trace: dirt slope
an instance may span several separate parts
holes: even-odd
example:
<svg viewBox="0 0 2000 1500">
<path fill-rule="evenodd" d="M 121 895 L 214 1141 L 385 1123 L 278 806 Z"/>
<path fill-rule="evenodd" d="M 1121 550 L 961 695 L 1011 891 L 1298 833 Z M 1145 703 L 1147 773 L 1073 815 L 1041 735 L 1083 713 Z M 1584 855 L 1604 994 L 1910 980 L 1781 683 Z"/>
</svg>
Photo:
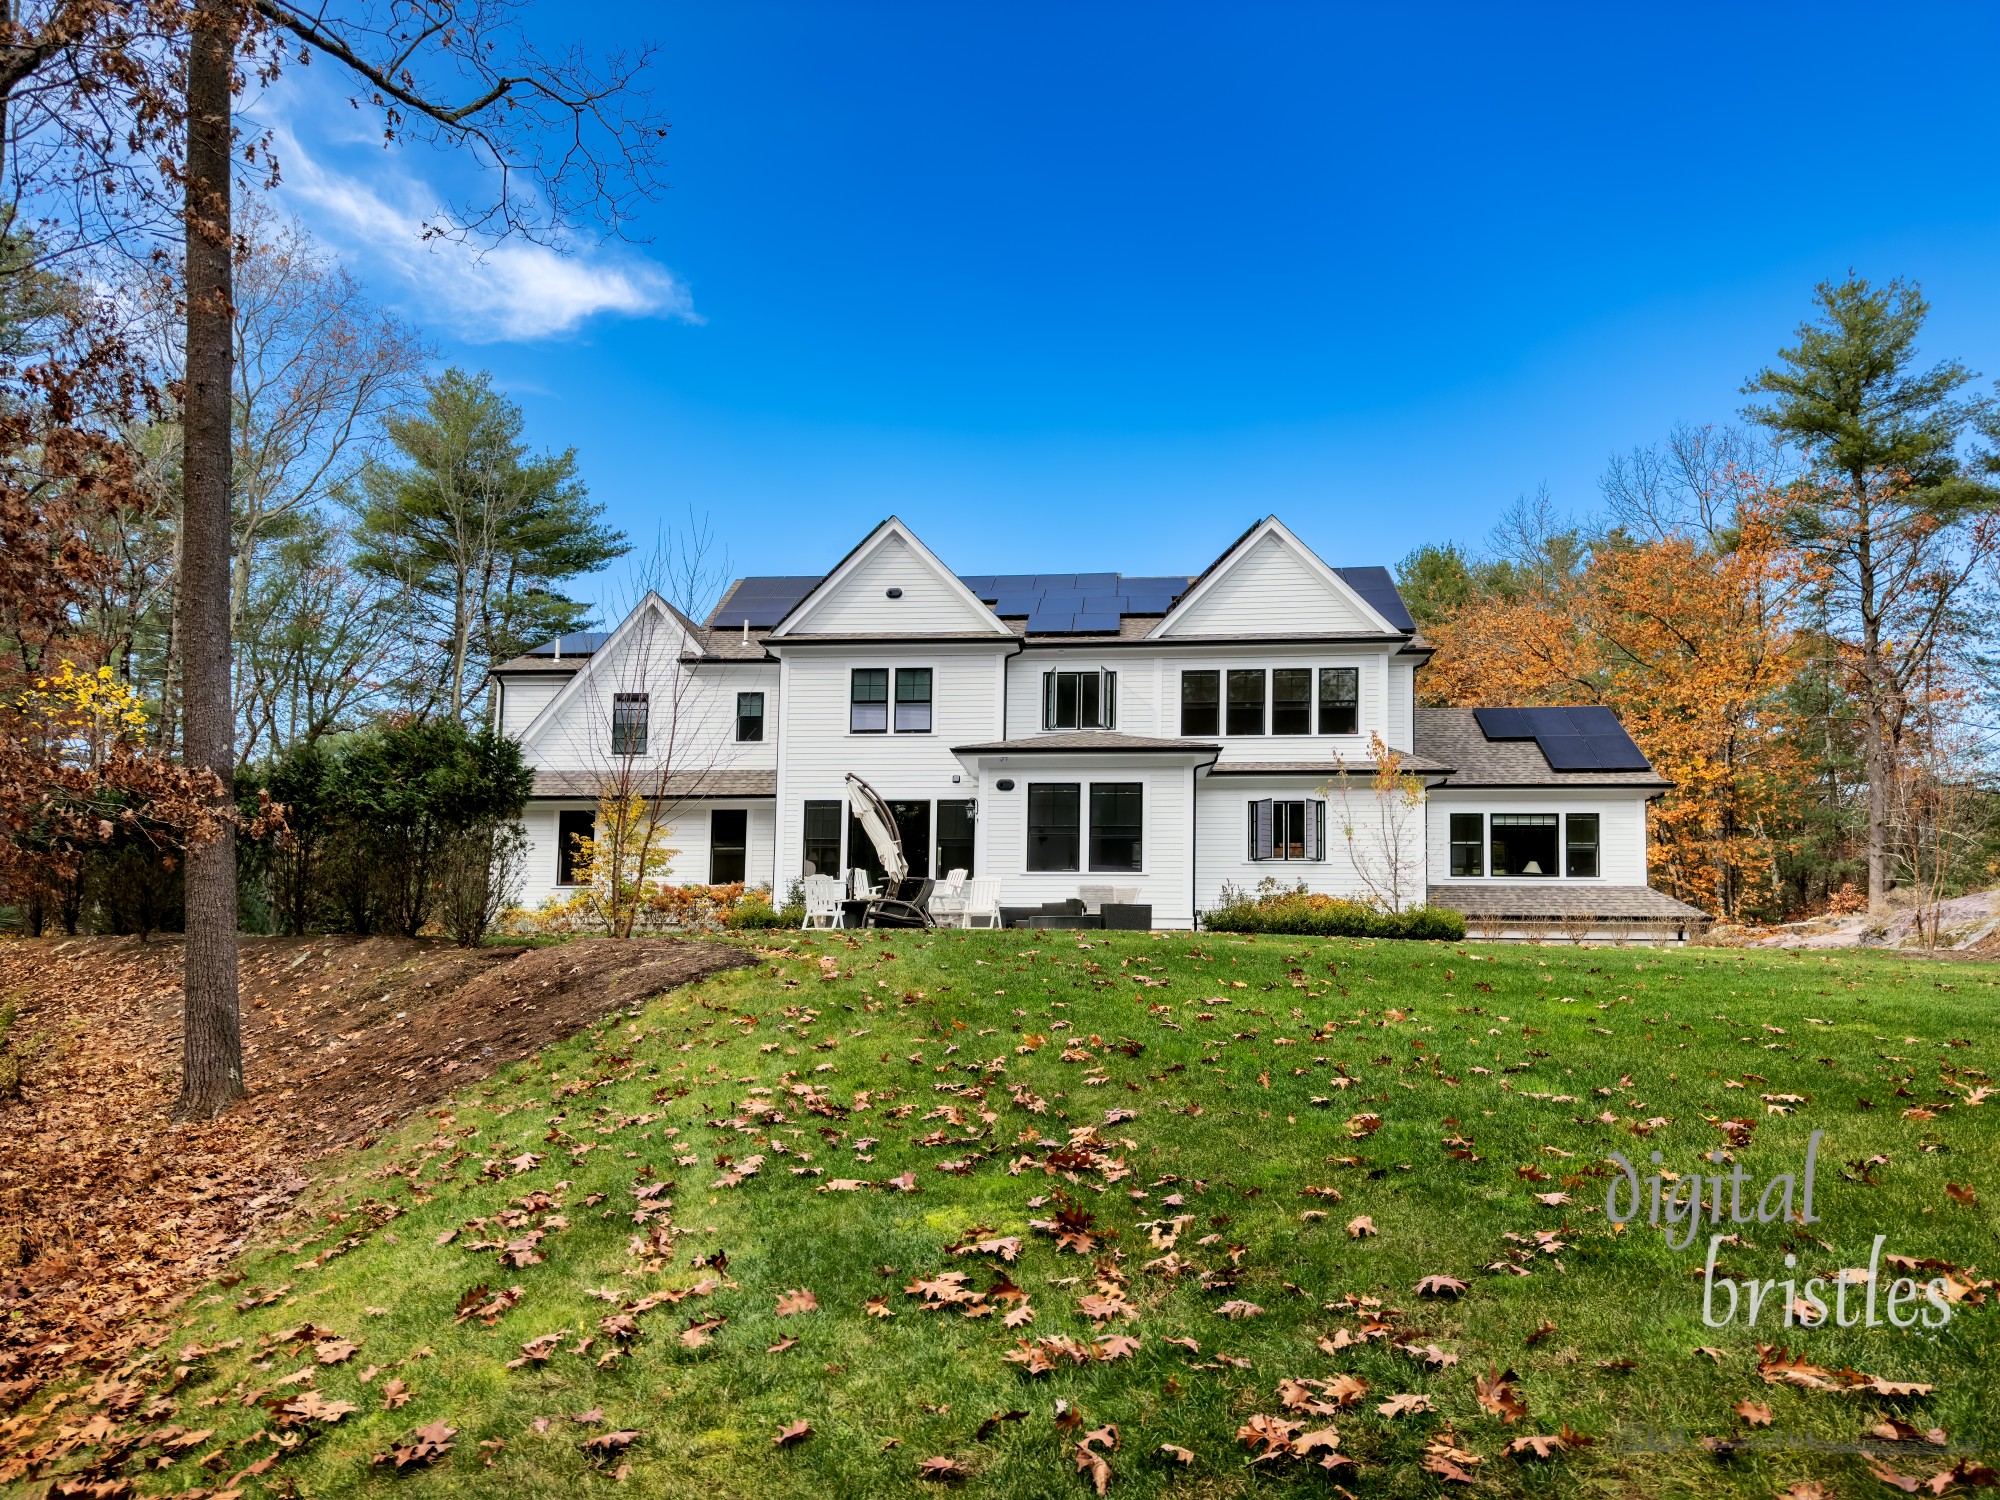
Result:
<svg viewBox="0 0 2000 1500">
<path fill-rule="evenodd" d="M 551 948 L 461 950 L 439 943 L 388 938 L 244 939 L 241 946 L 246 1063 L 252 1097 L 221 1121 L 192 1127 L 169 1124 L 180 1050 L 178 941 L 102 939 L 0 941 L 0 1007 L 17 1011 L 3 1044 L 21 1066 L 21 1097 L 0 1103 L 0 1409 L 15 1382 L 143 1341 L 152 1315 L 210 1274 L 256 1225 L 280 1214 L 304 1184 L 301 1167 L 327 1150 L 358 1140 L 616 1009 L 752 959 L 728 943 L 671 939 L 589 940 Z"/>
</svg>

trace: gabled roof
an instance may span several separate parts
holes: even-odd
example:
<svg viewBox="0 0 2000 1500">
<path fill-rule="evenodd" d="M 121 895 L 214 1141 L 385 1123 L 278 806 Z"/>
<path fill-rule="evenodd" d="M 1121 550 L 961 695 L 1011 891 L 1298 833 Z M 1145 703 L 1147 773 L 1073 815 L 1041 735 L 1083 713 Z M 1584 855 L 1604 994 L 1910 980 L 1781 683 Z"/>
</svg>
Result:
<svg viewBox="0 0 2000 1500">
<path fill-rule="evenodd" d="M 1335 633 L 1361 639 L 1384 635 L 1411 636 L 1416 629 L 1386 567 L 1328 568 L 1273 518 L 1255 523 L 1200 575 L 1126 575 L 1116 572 L 1051 572 L 957 575 L 957 581 L 1018 635 L 1031 640 L 1070 638 L 1147 638 L 1189 593 L 1222 567 L 1246 542 L 1275 527 L 1348 604 L 1370 629 Z M 761 575 L 736 578 L 705 621 L 713 639 L 719 631 L 773 631 L 833 577 Z M 846 567 L 883 528 L 878 528 L 840 564 Z M 1282 627 L 1262 634 L 1294 639 L 1294 633 Z"/>
<path fill-rule="evenodd" d="M 1306 546 L 1273 514 L 1250 526 L 1197 577 L 1151 633 L 1154 639 L 1170 637 L 1204 601 L 1226 586 L 1230 574 L 1266 542 L 1275 545 L 1296 561 L 1300 568 L 1348 606 L 1359 619 L 1386 634 L 1407 635 L 1415 629 L 1384 569 L 1335 571 Z M 1387 594 L 1396 597 L 1397 609 L 1392 620 L 1369 594 L 1382 598 L 1385 586 Z M 1366 593 L 1348 574 L 1359 574 Z"/>
<path fill-rule="evenodd" d="M 547 723 L 551 723 L 603 668 L 603 663 L 616 659 L 618 647 L 639 630 L 648 618 L 669 623 L 697 642 L 703 638 L 700 628 L 653 590 L 649 590 L 614 631 L 610 632 L 596 650 L 519 734 L 523 744 L 533 740 Z"/>
<path fill-rule="evenodd" d="M 835 597 L 843 584 L 885 549 L 899 544 L 909 551 L 918 567 L 931 574 L 943 588 L 945 596 L 964 606 L 968 628 L 979 629 L 982 622 L 990 623 L 990 635 L 1011 636 L 1012 632 L 897 517 L 891 516 L 874 528 L 839 564 L 812 587 L 770 630 L 771 640 L 783 640 L 805 633 L 803 627 L 811 621 L 814 611 Z"/>
</svg>

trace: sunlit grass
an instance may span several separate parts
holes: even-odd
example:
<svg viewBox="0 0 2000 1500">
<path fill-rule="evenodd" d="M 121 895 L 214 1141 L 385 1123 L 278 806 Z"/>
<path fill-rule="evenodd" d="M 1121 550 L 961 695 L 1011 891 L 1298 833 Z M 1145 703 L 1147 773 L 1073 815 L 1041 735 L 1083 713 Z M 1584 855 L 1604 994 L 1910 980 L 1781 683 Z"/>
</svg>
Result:
<svg viewBox="0 0 2000 1500">
<path fill-rule="evenodd" d="M 1992 1066 L 1997 969 L 1881 957 L 1367 943 L 1194 934 L 772 934 L 769 964 L 674 993 L 580 1035 L 330 1169 L 304 1221 L 243 1257 L 239 1282 L 194 1299 L 186 1328 L 142 1375 L 156 1428 L 215 1429 L 143 1480 L 160 1491 L 219 1484 L 274 1451 L 284 1456 L 244 1487 L 295 1485 L 298 1493 L 573 1495 L 613 1483 L 658 1496 L 866 1496 L 921 1492 L 920 1460 L 955 1457 L 978 1495 L 1088 1494 L 1073 1453 L 1084 1432 L 1116 1423 L 1115 1492 L 1436 1494 L 1424 1443 L 1449 1425 L 1484 1491 L 1758 1495 L 1807 1476 L 1877 1489 L 1850 1445 L 1891 1414 L 1976 1452 L 1996 1436 L 1993 1311 L 1963 1302 L 1944 1329 L 1823 1329 L 1703 1325 L 1701 1236 L 1679 1253 L 1641 1222 L 1614 1234 L 1604 1212 L 1606 1152 L 1704 1175 L 1729 1119 L 1755 1122 L 1739 1156 L 1753 1184 L 1802 1167 L 1810 1131 L 1820 1130 L 1814 1225 L 1750 1224 L 1719 1254 L 1725 1274 L 1782 1279 L 1865 1265 L 1876 1233 L 1890 1252 L 1971 1267 L 1992 1254 L 1988 1200 L 1999 1108 L 1968 1097 Z M 1236 1432 L 1256 1412 L 1333 1426 L 1358 1469 L 1330 1475 L 1299 1458 L 1255 1464 Z M 1927 1398 L 1797 1389 L 1757 1377 L 1757 1343 L 1786 1343 L 1820 1366 L 1936 1385 Z M 923 1309 L 905 1285 L 952 1269 L 982 1292 L 1005 1269 L 1037 1314 L 1029 1327 Z M 1022 1337 L 1092 1339 L 1110 1329 L 1139 1339 L 1137 1353 L 1032 1377 L 1000 1357 Z M 566 1218 L 518 1269 L 473 1242 L 518 1240 L 525 1226 L 465 1228 L 538 1191 Z M 1284 1410 L 1280 1379 L 1365 1379 L 1367 1397 L 1330 1418 Z M 270 1407 L 309 1388 L 279 1381 L 305 1368 L 323 1400 L 355 1404 L 341 1420 L 279 1428 Z M 1067 1254 L 1028 1221 L 1058 1212 L 1057 1193 L 1094 1218 L 1091 1254 Z M 1048 1172 L 1049 1144 L 1093 1125 L 1114 1168 Z M 628 1346 L 600 1327 L 624 1302 L 707 1279 L 716 1289 L 641 1313 Z M 443 1458 L 401 1468 L 369 1460 L 440 1420 L 458 1430 Z M 1734 1403 L 1769 1403 L 1771 1451 L 1716 1458 L 1699 1440 L 1750 1435 Z M 1510 1425 L 1476 1403 L 1473 1377 L 1511 1366 L 1528 1415 Z M 1509 1439 L 1569 1427 L 1594 1445 L 1539 1463 L 1501 1455 Z M 1396 1309 L 1391 1336 L 1326 1353 L 1320 1342 L 1362 1328 L 1347 1293 Z M 360 1344 L 352 1358 L 321 1365 L 310 1344 L 269 1342 L 305 1323 Z M 1195 1271 L 1167 1276 L 1142 1223 L 1193 1214 L 1172 1248 Z M 491 1326 L 453 1313 L 477 1285 L 523 1293 Z M 1101 1277 L 1137 1309 L 1100 1329 L 1077 1306 Z M 974 1232 L 1022 1239 L 1017 1262 L 947 1250 Z M 1866 1440 L 1906 1472 L 1930 1474 L 1948 1454 Z M 1374 1408 L 1395 1392 L 1429 1394 L 1436 1411 L 1385 1419 Z M 671 1216 L 635 1224 L 645 1183 L 666 1182 Z M 664 1264 L 632 1247 L 668 1219 L 678 1232 Z M 513 1370 L 525 1343 L 560 1331 L 558 1353 Z M 779 1317 L 780 1294 L 810 1288 L 818 1310 Z M 172 1384 L 179 1346 L 236 1342 L 200 1357 Z M 1436 1345 L 1458 1362 L 1432 1369 L 1395 1345 Z M 1456 1299 L 1416 1294 L 1433 1273 L 1467 1284 Z M 585 1440 L 629 1429 L 630 1445 L 593 1457 Z M 814 1435 L 780 1450 L 772 1436 L 797 1419 Z M 712 1316 L 728 1319 L 692 1348 L 678 1335 Z M 733 1187 L 719 1157 L 763 1163 Z M 407 1405 L 382 1409 L 390 1378 L 410 1388 Z M 233 1304 L 280 1286 L 280 1299 L 239 1313 Z M 1238 1321 L 1216 1312 L 1228 1300 L 1263 1309 Z M 787 1089 L 823 1088 L 826 1114 Z"/>
</svg>

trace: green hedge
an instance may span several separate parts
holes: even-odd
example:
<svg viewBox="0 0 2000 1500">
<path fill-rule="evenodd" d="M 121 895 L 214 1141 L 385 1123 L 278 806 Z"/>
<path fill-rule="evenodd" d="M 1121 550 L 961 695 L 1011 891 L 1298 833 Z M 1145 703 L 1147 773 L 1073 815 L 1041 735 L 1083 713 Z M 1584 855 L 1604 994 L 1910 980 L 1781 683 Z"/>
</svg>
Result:
<svg viewBox="0 0 2000 1500">
<path fill-rule="evenodd" d="M 1263 897 L 1239 896 L 1202 915 L 1201 924 L 1206 929 L 1232 932 L 1378 938 L 1464 940 L 1467 931 L 1463 913 L 1447 908 L 1425 905 L 1394 913 L 1363 902 L 1292 893 Z"/>
</svg>

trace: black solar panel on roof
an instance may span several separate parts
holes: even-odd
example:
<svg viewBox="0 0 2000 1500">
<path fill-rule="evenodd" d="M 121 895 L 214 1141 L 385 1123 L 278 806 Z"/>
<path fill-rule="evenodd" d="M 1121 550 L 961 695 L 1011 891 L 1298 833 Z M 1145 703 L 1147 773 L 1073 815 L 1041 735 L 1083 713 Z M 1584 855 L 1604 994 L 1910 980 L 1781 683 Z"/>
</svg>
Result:
<svg viewBox="0 0 2000 1500">
<path fill-rule="evenodd" d="M 1475 719 L 1486 739 L 1490 741 L 1501 741 L 1527 739 L 1534 737 L 1522 710 L 1514 708 L 1479 708 L 1474 710 Z"/>
<path fill-rule="evenodd" d="M 1413 630 L 1415 626 L 1388 570 L 1380 567 L 1335 568 L 1336 573 L 1397 630 Z"/>
<path fill-rule="evenodd" d="M 537 656 L 551 656 L 588 655 L 594 653 L 608 637 L 609 632 L 579 632 L 561 637 L 556 641 L 548 642 L 530 649 L 526 654 Z"/>
<path fill-rule="evenodd" d="M 1167 613 L 1193 580 L 1185 575 L 1131 577 L 1109 572 L 1100 573 L 959 575 L 968 589 L 1004 617 L 1068 614 L 1097 617 L 1113 611 L 1120 615 L 1158 615 Z M 739 579 L 710 615 L 708 625 L 733 628 L 746 621 L 754 628 L 777 626 L 823 579 L 815 576 L 759 576 Z M 1415 629 L 1386 568 L 1349 568 L 1334 570 L 1398 630 Z"/>
<path fill-rule="evenodd" d="M 1650 769 L 1647 759 L 1609 709 L 1598 705 L 1573 707 L 1485 708 L 1475 710 L 1475 718 L 1487 740 L 1533 739 L 1553 771 L 1634 771 Z"/>
</svg>

